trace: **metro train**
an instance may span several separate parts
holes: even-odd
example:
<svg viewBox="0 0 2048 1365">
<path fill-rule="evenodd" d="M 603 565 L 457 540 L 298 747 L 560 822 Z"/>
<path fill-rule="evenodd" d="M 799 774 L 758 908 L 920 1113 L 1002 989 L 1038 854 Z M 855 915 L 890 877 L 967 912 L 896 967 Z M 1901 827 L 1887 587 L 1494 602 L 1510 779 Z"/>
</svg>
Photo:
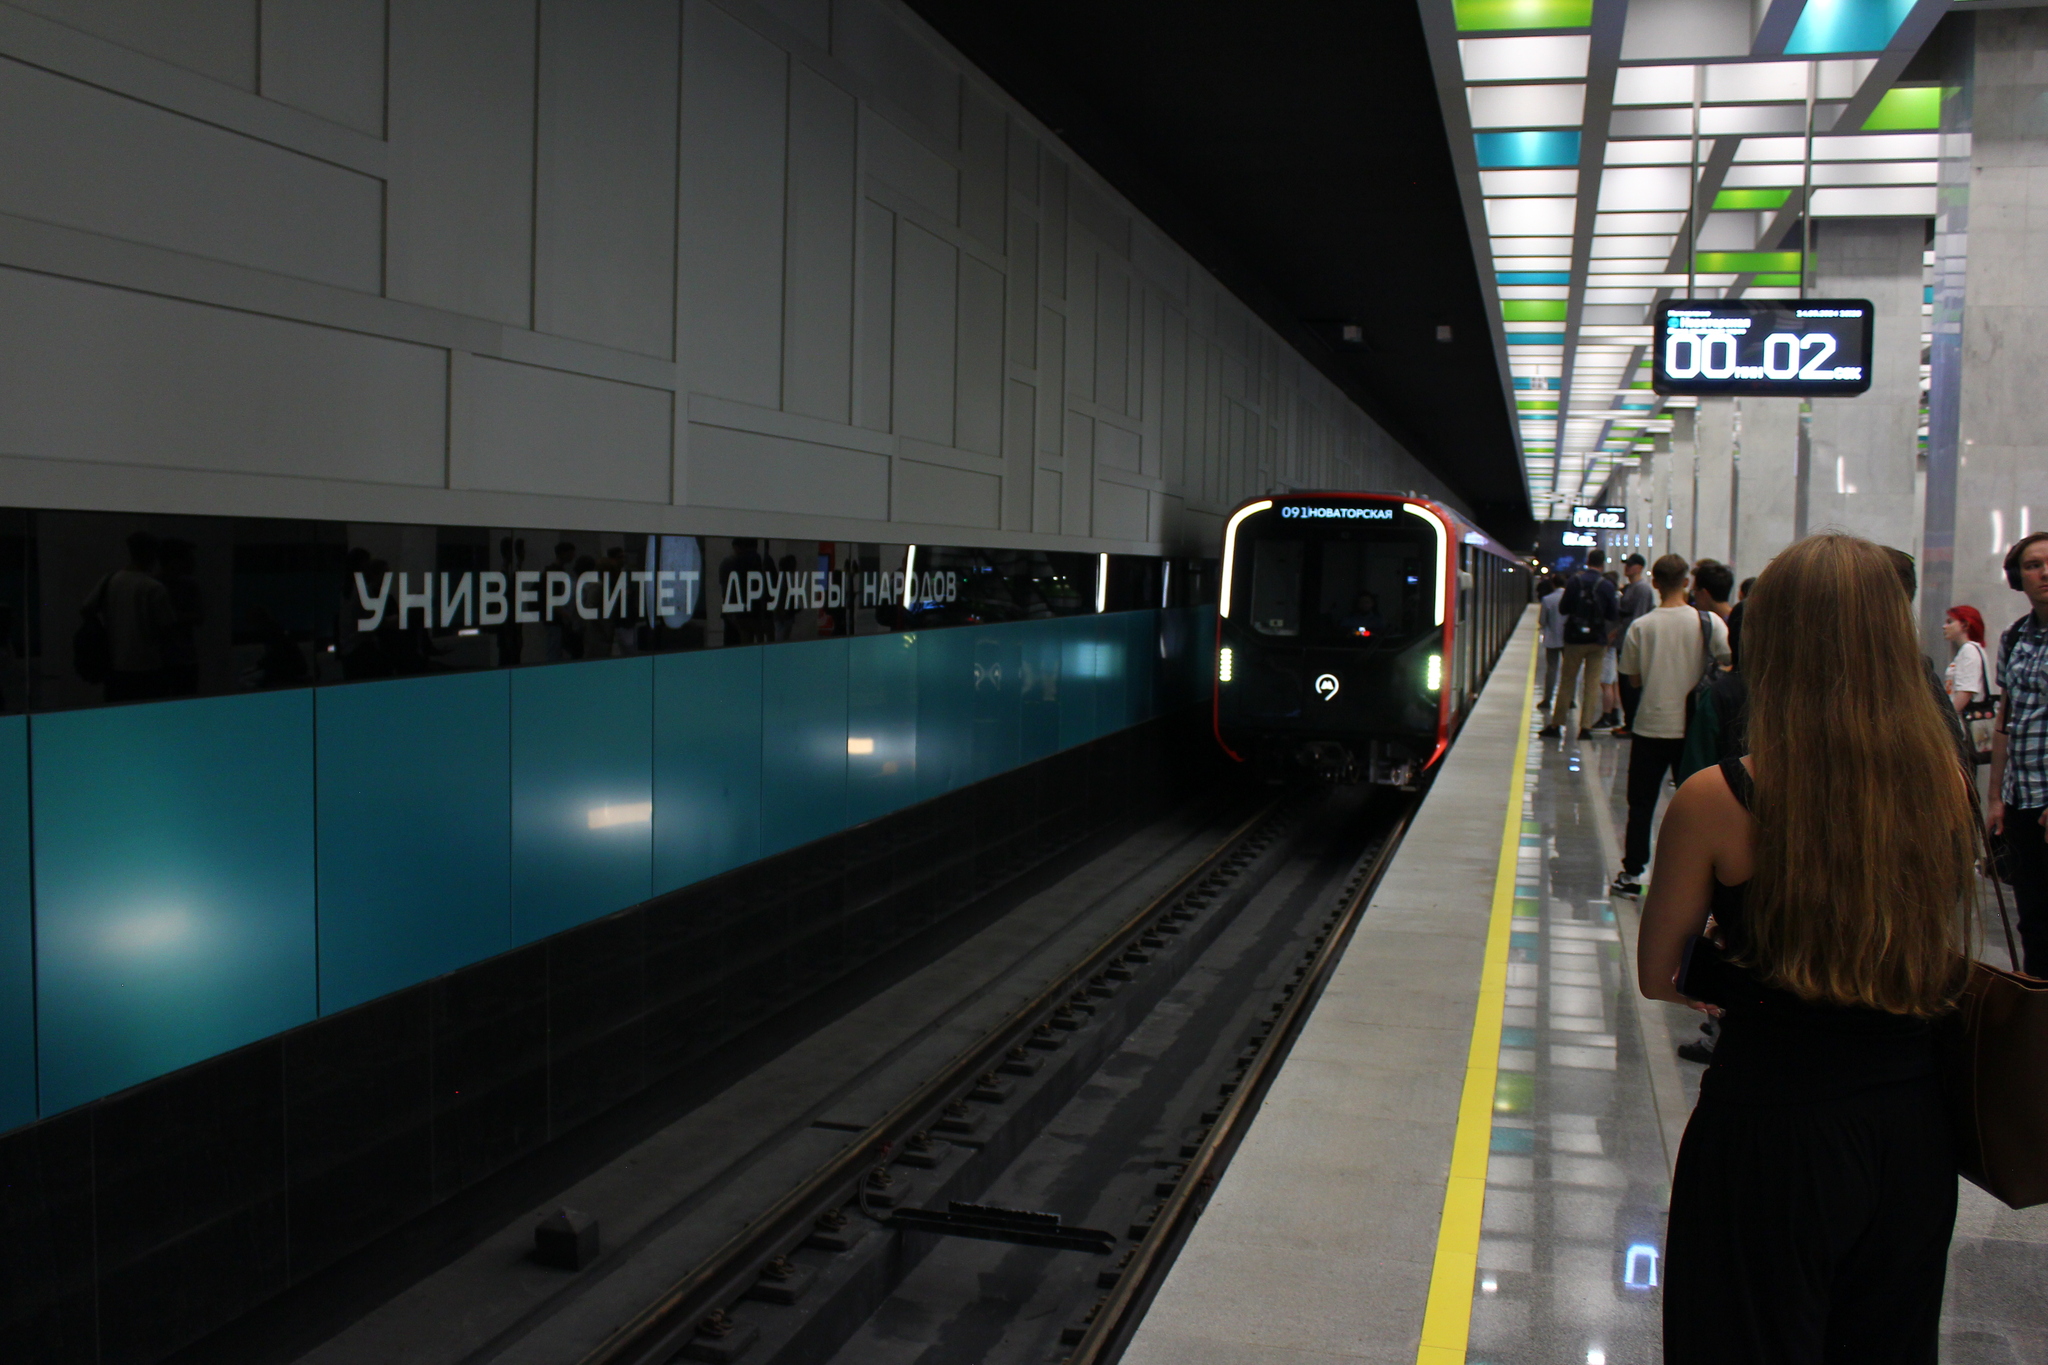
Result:
<svg viewBox="0 0 2048 1365">
<path fill-rule="evenodd" d="M 1217 741 L 1230 757 L 1274 776 L 1309 774 L 1326 781 L 1412 787 L 1445 752 L 1526 605 L 1532 600 L 1532 568 L 1453 510 L 1423 498 L 1387 493 L 1300 492 L 1255 498 L 1234 509 L 1225 526 L 1222 549 L 1212 721 Z"/>
</svg>

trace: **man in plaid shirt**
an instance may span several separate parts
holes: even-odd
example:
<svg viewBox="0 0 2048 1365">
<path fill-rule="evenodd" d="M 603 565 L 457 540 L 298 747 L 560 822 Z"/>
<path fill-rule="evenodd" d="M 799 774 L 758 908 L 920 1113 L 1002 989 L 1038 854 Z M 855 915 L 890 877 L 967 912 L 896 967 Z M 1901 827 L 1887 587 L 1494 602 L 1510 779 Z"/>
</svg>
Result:
<svg viewBox="0 0 2048 1365">
<path fill-rule="evenodd" d="M 2004 559 L 2008 582 L 2026 595 L 2032 611 L 2008 628 L 2001 639 L 1998 680 L 2005 693 L 1993 744 L 1989 825 L 1993 835 L 2003 834 L 2008 846 L 2025 973 L 2048 977 L 2048 703 L 2048 532 L 2035 532 L 2015 544 Z"/>
</svg>

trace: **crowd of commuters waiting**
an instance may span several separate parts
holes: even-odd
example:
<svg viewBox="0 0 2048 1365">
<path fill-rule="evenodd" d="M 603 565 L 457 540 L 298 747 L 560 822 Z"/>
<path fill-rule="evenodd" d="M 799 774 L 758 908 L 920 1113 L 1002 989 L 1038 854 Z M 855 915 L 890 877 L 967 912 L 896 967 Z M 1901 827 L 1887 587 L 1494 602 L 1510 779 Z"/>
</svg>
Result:
<svg viewBox="0 0 2048 1365">
<path fill-rule="evenodd" d="M 1709 1064 L 1676 1161 L 1663 1280 L 1666 1362 L 1937 1361 L 1948 1246 L 1956 1214 L 1958 1161 L 1938 1029 L 1953 1017 L 1977 943 L 1979 892 L 1987 875 L 2012 884 L 2019 925 L 2018 971 L 2048 978 L 2048 531 L 2023 537 L 2004 558 L 2006 578 L 2027 609 L 1992 641 L 1976 607 L 1951 607 L 1942 630 L 1951 659 L 1941 675 L 1921 652 L 1912 603 L 1918 585 L 1910 556 L 1849 535 L 1821 534 L 1797 541 L 1736 593 L 1728 566 L 1666 554 L 1647 566 L 1632 554 L 1618 582 L 1595 550 L 1582 571 L 1542 585 L 1546 737 L 1602 730 L 1630 739 L 1627 840 L 1611 894 L 1643 898 L 1637 965 L 1642 993 L 1706 1013 L 1717 1040 L 1680 1049 Z M 1655 814 L 1668 785 L 1676 787 L 1657 832 L 1655 874 L 1644 887 Z M 1619 696 L 1602 696 L 1598 679 L 1611 658 Z"/>
</svg>

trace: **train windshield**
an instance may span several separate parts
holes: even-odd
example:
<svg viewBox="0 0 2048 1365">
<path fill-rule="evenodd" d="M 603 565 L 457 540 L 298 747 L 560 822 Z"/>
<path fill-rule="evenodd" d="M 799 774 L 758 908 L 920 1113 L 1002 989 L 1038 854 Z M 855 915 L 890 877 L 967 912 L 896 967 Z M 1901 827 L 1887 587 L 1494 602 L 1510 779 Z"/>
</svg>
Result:
<svg viewBox="0 0 2048 1365">
<path fill-rule="evenodd" d="M 1433 627 L 1435 538 L 1430 527 L 1414 517 L 1390 524 L 1306 525 L 1262 517 L 1241 529 L 1239 553 L 1250 560 L 1243 590 L 1246 622 L 1258 634 L 1307 644 L 1376 647 L 1407 644 Z"/>
</svg>

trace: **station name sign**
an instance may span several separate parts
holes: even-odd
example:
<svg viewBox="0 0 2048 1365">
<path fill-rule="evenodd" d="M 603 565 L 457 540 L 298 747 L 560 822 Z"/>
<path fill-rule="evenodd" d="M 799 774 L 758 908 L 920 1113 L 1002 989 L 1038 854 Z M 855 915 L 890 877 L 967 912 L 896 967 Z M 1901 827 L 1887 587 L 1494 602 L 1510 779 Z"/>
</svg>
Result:
<svg viewBox="0 0 2048 1365">
<path fill-rule="evenodd" d="M 1393 507 L 1350 504 L 1327 505 L 1285 504 L 1278 509 L 1282 519 L 1380 520 L 1393 521 L 1395 511 Z"/>
<path fill-rule="evenodd" d="M 1593 507 L 1589 506 L 1574 506 L 1571 510 L 1571 526 L 1576 530 L 1602 530 L 1625 531 L 1628 525 L 1626 506 Z"/>
<path fill-rule="evenodd" d="M 1870 388 L 1874 311 L 1869 300 L 1841 299 L 1669 299 L 1657 304 L 1653 318 L 1652 386 L 1659 394 L 1711 396 L 1853 396 Z"/>
<path fill-rule="evenodd" d="M 416 624 L 430 629 L 540 623 L 567 608 L 584 620 L 684 619 L 696 613 L 703 574 L 698 570 L 663 570 L 619 572 L 545 570 L 533 571 L 353 575 L 362 632 L 379 630 L 390 613 L 401 630 Z M 764 611 L 950 603 L 958 599 L 959 581 L 955 571 L 901 572 L 770 570 L 731 571 L 725 578 L 719 600 L 722 615 Z"/>
</svg>

